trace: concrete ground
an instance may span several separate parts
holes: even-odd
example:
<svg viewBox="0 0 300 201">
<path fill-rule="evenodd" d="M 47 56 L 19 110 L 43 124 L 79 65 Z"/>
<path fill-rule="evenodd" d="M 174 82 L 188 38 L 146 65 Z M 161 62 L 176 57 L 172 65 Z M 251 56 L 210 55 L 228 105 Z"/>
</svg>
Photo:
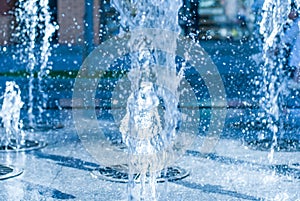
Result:
<svg viewBox="0 0 300 201">
<path fill-rule="evenodd" d="M 228 123 L 215 149 L 209 154 L 201 154 L 202 138 L 198 138 L 192 146 L 188 147 L 187 153 L 176 161 L 176 165 L 189 171 L 190 175 L 182 180 L 174 181 L 167 184 L 158 183 L 159 200 L 254 200 L 287 200 L 294 201 L 300 199 L 300 157 L 299 152 L 275 152 L 273 162 L 268 161 L 269 151 L 254 150 L 246 146 L 241 137 L 236 137 L 232 137 L 233 132 L 237 136 L 241 136 L 242 131 L 239 127 L 231 128 Z M 23 169 L 23 175 L 0 181 L 0 200 L 109 200 L 126 200 L 126 184 L 102 180 L 92 175 L 92 171 L 99 167 L 99 163 L 89 154 L 77 135 L 72 118 L 72 113 L 69 109 L 61 112 L 60 119 L 65 128 L 41 132 L 27 132 L 26 138 L 39 140 L 49 143 L 46 147 L 36 151 L 13 153 L 0 153 L 0 164 L 11 165 Z M 229 110 L 228 118 L 232 117 L 236 111 Z M 103 156 L 108 159 L 114 155 Z"/>
</svg>

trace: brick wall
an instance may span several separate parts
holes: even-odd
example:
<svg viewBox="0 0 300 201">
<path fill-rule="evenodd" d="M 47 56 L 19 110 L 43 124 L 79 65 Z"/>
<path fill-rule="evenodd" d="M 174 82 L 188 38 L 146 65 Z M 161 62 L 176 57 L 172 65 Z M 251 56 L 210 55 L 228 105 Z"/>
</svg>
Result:
<svg viewBox="0 0 300 201">
<path fill-rule="evenodd" d="M 5 45 L 9 43 L 11 38 L 12 32 L 11 25 L 13 18 L 13 16 L 9 15 L 0 15 L 0 45 Z"/>
<path fill-rule="evenodd" d="M 58 35 L 59 39 L 59 43 L 82 43 L 83 41 L 83 28 L 84 6 L 84 0 L 58 0 L 58 23 L 60 28 L 59 29 Z"/>
<path fill-rule="evenodd" d="M 78 44 L 83 43 L 84 31 L 84 18 L 85 0 L 58 0 L 58 16 L 59 30 L 58 35 L 59 43 L 65 43 Z M 99 0 L 94 0 L 94 37 L 95 43 L 99 43 L 99 39 L 98 35 L 99 31 L 99 13 L 98 15 L 99 7 Z"/>
<path fill-rule="evenodd" d="M 13 16 L 11 15 L 17 0 L 0 0 L 0 45 L 5 45 L 9 43 L 10 41 L 11 36 L 12 32 L 11 26 L 12 24 Z"/>
<path fill-rule="evenodd" d="M 99 44 L 100 42 L 99 34 L 100 30 L 100 12 L 99 14 L 100 5 L 99 0 L 94 0 L 94 19 L 93 23 L 94 27 L 94 42 L 95 44 Z"/>
</svg>

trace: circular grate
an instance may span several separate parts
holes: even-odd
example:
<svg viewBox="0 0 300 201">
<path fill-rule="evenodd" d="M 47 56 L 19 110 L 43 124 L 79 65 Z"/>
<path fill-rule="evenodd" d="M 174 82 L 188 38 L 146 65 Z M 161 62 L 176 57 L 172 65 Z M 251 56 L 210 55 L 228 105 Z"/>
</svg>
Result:
<svg viewBox="0 0 300 201">
<path fill-rule="evenodd" d="M 14 152 L 25 151 L 29 151 L 39 149 L 44 147 L 48 144 L 47 143 L 39 141 L 29 140 L 24 140 L 24 142 L 18 147 L 17 148 L 16 140 L 12 139 L 9 144 L 10 145 L 4 146 L 5 145 L 0 145 L 0 152 Z"/>
<path fill-rule="evenodd" d="M 266 151 L 270 151 L 273 146 L 274 146 L 274 151 L 281 152 L 293 152 L 300 151 L 300 141 L 295 139 L 278 139 L 277 143 L 273 145 L 273 140 L 269 139 L 264 139 L 262 140 L 254 140 L 246 142 L 246 146 L 250 148 L 255 150 Z"/>
<path fill-rule="evenodd" d="M 127 183 L 128 181 L 128 174 L 126 170 L 128 169 L 124 168 L 121 168 L 124 166 L 119 166 L 117 167 L 100 167 L 92 171 L 92 175 L 100 179 L 116 182 L 123 183 Z M 157 178 L 157 182 L 175 181 L 178 180 L 182 179 L 188 176 L 189 176 L 189 172 L 179 167 L 169 167 L 165 170 L 161 171 L 160 175 Z M 139 183 L 139 174 L 135 174 L 134 177 L 137 183 L 138 181 Z"/>
<path fill-rule="evenodd" d="M 7 166 L 3 165 L 0 164 L 0 180 L 8 179 L 14 177 L 18 176 L 18 175 L 22 174 L 23 171 L 18 169 L 11 166 Z"/>
</svg>

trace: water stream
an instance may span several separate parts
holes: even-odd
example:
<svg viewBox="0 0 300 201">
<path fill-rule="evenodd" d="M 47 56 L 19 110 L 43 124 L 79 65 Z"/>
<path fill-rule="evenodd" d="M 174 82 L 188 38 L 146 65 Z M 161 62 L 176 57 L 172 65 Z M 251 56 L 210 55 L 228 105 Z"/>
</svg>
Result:
<svg viewBox="0 0 300 201">
<path fill-rule="evenodd" d="M 264 111 L 261 115 L 261 119 L 268 131 L 260 138 L 264 139 L 268 139 L 271 144 L 270 152 L 268 157 L 270 162 L 273 162 L 274 152 L 278 144 L 279 139 L 283 137 L 285 131 L 284 124 L 286 113 L 286 100 L 289 93 L 288 83 L 290 78 L 286 65 L 288 59 L 285 51 L 286 45 L 283 40 L 285 33 L 285 27 L 289 21 L 288 16 L 291 9 L 291 0 L 265 0 L 263 7 L 262 20 L 260 23 L 260 33 L 263 38 L 263 58 L 264 64 L 262 68 L 261 67 L 262 79 L 261 90 L 259 91 L 261 99 L 260 100 L 260 104 Z M 271 136 L 267 134 L 271 132 Z"/>
<path fill-rule="evenodd" d="M 170 40 L 167 35 L 158 37 L 158 42 L 139 34 L 139 29 L 141 34 L 145 29 L 157 28 L 172 31 L 179 34 L 180 29 L 178 23 L 178 11 L 181 5 L 181 0 L 170 0 L 160 1 L 156 0 L 130 1 L 115 0 L 111 2 L 120 14 L 121 24 L 123 31 L 136 31 L 130 37 L 129 42 L 132 52 L 130 55 L 131 65 L 131 69 L 128 74 L 131 85 L 131 89 L 132 93 L 129 98 L 127 104 L 127 112 L 121 123 L 120 130 L 122 134 L 122 140 L 128 146 L 129 162 L 128 200 L 149 200 L 153 201 L 159 199 L 156 190 L 156 177 L 165 166 L 167 160 L 166 155 L 172 152 L 172 143 L 176 137 L 176 128 L 180 119 L 180 114 L 178 109 L 179 96 L 177 90 L 183 73 L 180 69 L 177 73 L 175 60 L 176 38 Z M 171 54 L 155 49 L 155 43 L 163 43 L 175 52 Z"/>
<path fill-rule="evenodd" d="M 50 73 L 51 67 L 49 64 L 49 57 L 51 54 L 51 46 L 50 44 L 52 35 L 58 27 L 51 22 L 51 14 L 49 11 L 48 0 L 20 0 L 16 9 L 15 14 L 17 26 L 15 30 L 14 37 L 18 45 L 16 46 L 18 52 L 16 56 L 21 64 L 25 65 L 26 69 L 26 75 L 29 81 L 28 86 L 28 127 L 34 128 L 36 124 L 43 123 L 43 114 L 47 105 L 48 98 L 45 89 L 47 75 Z"/>
<path fill-rule="evenodd" d="M 24 133 L 22 130 L 23 124 L 21 120 L 20 119 L 20 111 L 24 104 L 21 99 L 21 92 L 19 87 L 15 82 L 11 81 L 7 81 L 6 84 L 5 92 L 3 96 L 3 100 L 2 107 L 0 114 L 2 121 L 4 129 L 4 133 L 2 136 L 1 134 L 0 143 L 1 148 L 8 149 L 19 149 L 20 147 L 24 142 Z"/>
</svg>

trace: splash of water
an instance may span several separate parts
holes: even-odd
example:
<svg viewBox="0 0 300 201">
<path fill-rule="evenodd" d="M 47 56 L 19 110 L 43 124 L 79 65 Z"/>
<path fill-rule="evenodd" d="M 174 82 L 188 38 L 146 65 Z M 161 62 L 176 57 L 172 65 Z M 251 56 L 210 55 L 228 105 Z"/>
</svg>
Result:
<svg viewBox="0 0 300 201">
<path fill-rule="evenodd" d="M 13 147 L 11 148 L 17 149 L 21 146 L 24 140 L 24 134 L 22 130 L 22 125 L 23 127 L 22 121 L 20 121 L 20 111 L 24 104 L 21 99 L 21 92 L 19 87 L 16 83 L 12 81 L 8 81 L 7 83 L 6 81 L 6 87 L 5 92 L 3 98 L 3 102 L 1 111 L 0 115 L 2 119 L 2 122 L 5 129 L 5 133 L 1 138 L 0 145 L 5 147 L 8 148 L 8 146 Z M 15 143 L 12 143 L 12 140 L 15 140 Z"/>
<path fill-rule="evenodd" d="M 286 84 L 288 77 L 285 71 L 286 56 L 283 50 L 286 46 L 282 41 L 282 37 L 284 34 L 284 27 L 288 20 L 288 16 L 290 9 L 291 0 L 265 0 L 263 7 L 262 21 L 260 23 L 260 33 L 263 37 L 263 53 L 264 65 L 262 69 L 262 74 L 263 78 L 260 92 L 260 104 L 266 113 L 261 116 L 263 122 L 265 122 L 268 130 L 272 133 L 272 138 L 271 142 L 272 144 L 270 153 L 268 157 L 271 163 L 273 161 L 274 153 L 274 148 L 276 147 L 278 140 L 278 134 L 283 135 L 284 132 L 282 115 L 284 108 L 284 101 L 288 93 Z"/>
<path fill-rule="evenodd" d="M 179 34 L 180 29 L 178 25 L 178 11 L 181 5 L 181 0 L 167 0 L 163 1 L 155 0 L 144 0 L 140 1 L 132 0 L 113 0 L 112 3 L 116 9 L 120 12 L 121 25 L 125 31 L 134 31 L 135 34 L 131 34 L 129 42 L 129 46 L 134 53 L 130 53 L 131 67 L 128 76 L 131 83 L 131 89 L 132 93 L 127 103 L 127 112 L 121 123 L 120 129 L 123 141 L 128 146 L 129 162 L 128 200 L 157 200 L 156 187 L 156 177 L 166 164 L 166 156 L 172 152 L 171 144 L 176 137 L 176 128 L 180 119 L 180 113 L 178 109 L 179 96 L 177 89 L 183 74 L 182 70 L 177 73 L 174 52 L 170 54 L 154 49 L 155 45 L 150 44 L 160 43 L 164 44 L 174 51 L 176 50 L 176 38 L 172 39 L 168 38 L 170 36 L 161 36 L 155 41 L 146 37 L 141 34 L 144 30 L 153 28 L 160 29 L 165 29 Z M 137 174 L 139 178 L 135 178 Z"/>
<path fill-rule="evenodd" d="M 28 112 L 29 124 L 33 125 L 34 116 L 32 112 L 33 108 L 33 91 L 34 71 L 37 65 L 37 59 L 35 51 L 36 49 L 36 45 L 35 41 L 37 33 L 38 19 L 37 13 L 38 11 L 37 2 L 32 0 L 28 1 L 23 1 L 21 0 L 18 7 L 15 12 L 16 18 L 16 22 L 18 23 L 18 27 L 16 29 L 16 33 L 15 37 L 18 39 L 21 44 L 21 48 L 18 48 L 20 52 L 18 56 L 20 56 L 21 63 L 26 63 L 26 69 L 29 73 L 28 106 L 29 107 Z"/>
<path fill-rule="evenodd" d="M 48 96 L 45 91 L 45 78 L 52 68 L 49 64 L 49 58 L 51 55 L 51 48 L 50 44 L 52 35 L 58 27 L 55 24 L 51 23 L 51 14 L 49 11 L 48 0 L 20 0 L 15 12 L 17 27 L 14 35 L 20 44 L 17 46 L 19 51 L 18 56 L 21 62 L 26 65 L 26 70 L 28 73 L 29 84 L 28 93 L 28 114 L 29 126 L 32 127 L 36 123 L 41 120 L 44 109 L 46 106 Z M 35 117 L 34 110 L 37 110 L 38 119 Z M 37 75 L 37 81 L 34 79 Z"/>
<path fill-rule="evenodd" d="M 59 27 L 54 23 L 53 25 L 51 22 L 51 14 L 49 11 L 49 0 L 40 0 L 39 5 L 41 9 L 39 16 L 40 21 L 43 23 L 44 28 L 42 32 L 43 32 L 42 44 L 40 50 L 41 50 L 40 57 L 40 68 L 38 74 L 38 91 L 41 92 L 41 99 L 39 104 L 39 117 L 41 120 L 43 111 L 47 106 L 48 95 L 45 91 L 45 86 L 46 84 L 45 79 L 50 72 L 51 68 L 49 64 L 49 58 L 51 55 L 51 40 L 52 36 L 57 28 Z"/>
</svg>

